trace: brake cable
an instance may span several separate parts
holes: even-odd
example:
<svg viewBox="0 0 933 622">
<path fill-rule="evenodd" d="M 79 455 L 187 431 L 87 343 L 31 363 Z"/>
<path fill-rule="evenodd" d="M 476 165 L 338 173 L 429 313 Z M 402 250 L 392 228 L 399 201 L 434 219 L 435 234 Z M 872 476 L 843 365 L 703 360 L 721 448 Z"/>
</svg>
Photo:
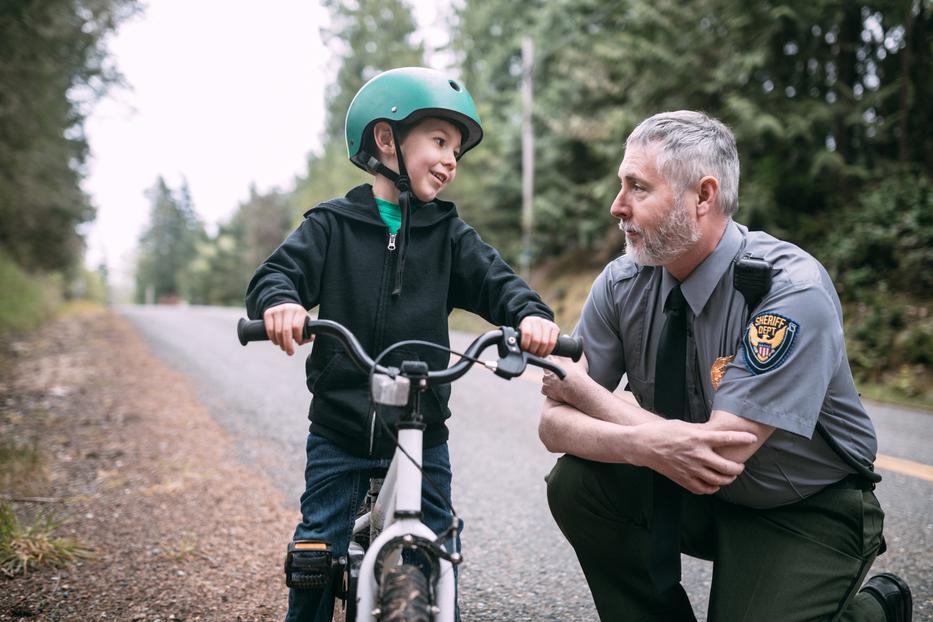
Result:
<svg viewBox="0 0 933 622">
<path fill-rule="evenodd" d="M 452 539 L 456 537 L 455 532 L 459 530 L 460 520 L 450 500 L 439 488 L 433 480 L 425 474 L 423 467 L 403 448 L 399 444 L 397 436 L 382 416 L 377 408 L 372 388 L 372 381 L 379 363 L 387 354 L 396 349 L 405 346 L 416 346 L 427 347 L 443 351 L 469 361 L 474 364 L 478 363 L 487 368 L 485 363 L 479 359 L 457 351 L 449 347 L 431 342 L 420 340 L 405 340 L 391 345 L 380 353 L 375 359 L 369 373 L 369 380 L 370 406 L 381 427 L 393 442 L 395 446 L 418 470 L 422 476 L 422 481 L 426 482 L 437 495 L 452 515 L 451 525 L 442 533 L 438 535 L 438 543 L 450 533 Z"/>
</svg>

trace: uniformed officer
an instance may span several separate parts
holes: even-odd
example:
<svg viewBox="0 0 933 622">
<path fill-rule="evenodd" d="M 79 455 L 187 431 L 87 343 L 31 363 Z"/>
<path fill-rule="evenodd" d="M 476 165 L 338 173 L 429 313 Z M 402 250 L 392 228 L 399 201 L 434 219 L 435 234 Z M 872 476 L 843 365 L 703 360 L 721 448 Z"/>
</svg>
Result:
<svg viewBox="0 0 933 622">
<path fill-rule="evenodd" d="M 680 582 L 679 553 L 714 561 L 709 620 L 911 620 L 911 595 L 903 579 L 885 572 L 858 589 L 882 546 L 883 512 L 873 492 L 876 434 L 856 391 L 845 350 L 840 302 L 827 272 L 815 259 L 796 246 L 733 222 L 738 203 L 739 162 L 733 135 L 721 122 L 694 111 L 657 114 L 641 123 L 628 138 L 619 173 L 621 188 L 610 209 L 625 235 L 626 253 L 609 264 L 594 283 L 576 331 L 585 341 L 585 360 L 576 366 L 564 361 L 570 375 L 563 382 L 548 374 L 539 434 L 549 451 L 564 453 L 548 477 L 548 499 L 553 516 L 576 551 L 602 620 L 694 620 L 692 609 Z M 613 394 L 624 374 L 631 394 Z"/>
</svg>

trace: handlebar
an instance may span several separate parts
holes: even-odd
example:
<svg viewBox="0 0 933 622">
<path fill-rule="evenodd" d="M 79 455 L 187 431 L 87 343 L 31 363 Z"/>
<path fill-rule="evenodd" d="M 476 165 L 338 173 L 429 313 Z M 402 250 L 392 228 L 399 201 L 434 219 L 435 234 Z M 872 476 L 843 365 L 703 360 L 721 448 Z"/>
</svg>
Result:
<svg viewBox="0 0 933 622">
<path fill-rule="evenodd" d="M 352 333 L 342 325 L 330 320 L 314 320 L 307 318 L 303 333 L 304 338 L 321 333 L 335 338 L 342 343 L 354 364 L 367 374 L 375 367 L 374 372 L 378 374 L 394 375 L 384 366 L 375 364 Z M 447 369 L 428 372 L 427 383 L 432 384 L 445 384 L 453 382 L 465 374 L 473 366 L 474 360 L 487 348 L 503 339 L 505 328 L 499 328 L 485 333 L 473 341 L 459 361 Z M 248 342 L 268 340 L 264 320 L 248 320 L 241 318 L 238 323 L 237 330 L 240 343 L 245 346 Z M 552 355 L 568 357 L 575 361 L 582 355 L 583 347 L 582 339 L 564 335 L 559 337 Z M 552 371 L 562 378 L 565 373 L 557 365 L 547 360 L 528 354 L 524 354 L 528 362 Z"/>
</svg>

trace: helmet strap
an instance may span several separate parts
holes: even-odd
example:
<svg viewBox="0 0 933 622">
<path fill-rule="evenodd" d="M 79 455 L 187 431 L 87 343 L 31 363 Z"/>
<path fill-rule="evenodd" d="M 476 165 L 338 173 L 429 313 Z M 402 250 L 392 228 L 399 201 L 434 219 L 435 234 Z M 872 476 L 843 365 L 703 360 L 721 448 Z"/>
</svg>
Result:
<svg viewBox="0 0 933 622">
<path fill-rule="evenodd" d="M 402 289 L 404 266 L 407 254 L 407 249 L 410 232 L 410 216 L 412 196 L 410 177 L 408 177 L 400 142 L 397 123 L 390 123 L 396 150 L 396 154 L 399 171 L 395 176 L 389 177 L 394 183 L 399 192 L 400 226 L 397 241 L 398 254 L 396 264 L 395 283 L 392 292 L 392 296 L 401 296 Z"/>
</svg>

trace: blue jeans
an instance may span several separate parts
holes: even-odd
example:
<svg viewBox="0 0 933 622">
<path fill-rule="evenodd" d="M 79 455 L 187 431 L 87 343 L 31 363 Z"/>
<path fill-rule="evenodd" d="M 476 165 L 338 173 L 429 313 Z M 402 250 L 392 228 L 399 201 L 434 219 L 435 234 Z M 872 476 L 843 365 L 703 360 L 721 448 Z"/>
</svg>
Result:
<svg viewBox="0 0 933 622">
<path fill-rule="evenodd" d="M 370 477 L 384 477 L 391 460 L 362 458 L 351 455 L 323 437 L 309 434 L 307 440 L 307 462 L 305 472 L 306 489 L 301 498 L 302 522 L 296 526 L 293 540 L 317 540 L 329 543 L 336 558 L 347 553 L 357 512 L 368 490 Z M 423 478 L 430 478 L 443 495 L 442 500 L 432 486 L 423 483 L 422 494 L 423 521 L 434 533 L 441 533 L 449 527 L 452 516 L 447 508 L 451 493 L 451 473 L 448 448 L 446 443 L 423 450 Z M 331 622 L 335 596 L 333 585 L 323 590 L 289 590 L 289 607 L 285 622 Z M 460 551 L 459 534 L 454 549 Z"/>
</svg>

